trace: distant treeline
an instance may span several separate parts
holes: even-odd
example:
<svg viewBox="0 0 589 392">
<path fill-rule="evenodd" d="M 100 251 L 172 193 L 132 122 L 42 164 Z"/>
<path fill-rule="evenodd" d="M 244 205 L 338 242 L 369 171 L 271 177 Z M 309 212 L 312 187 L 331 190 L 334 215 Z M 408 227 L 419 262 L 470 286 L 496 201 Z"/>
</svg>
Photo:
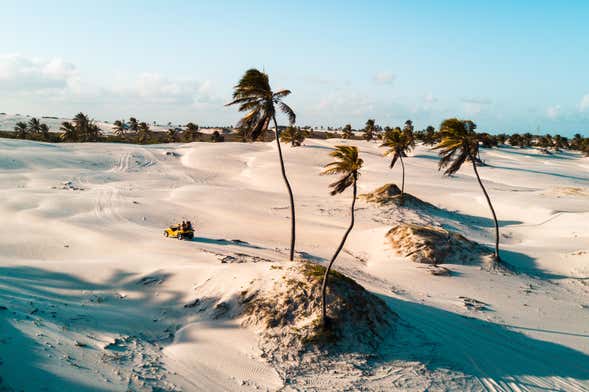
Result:
<svg viewBox="0 0 589 392">
<path fill-rule="evenodd" d="M 147 144 L 154 144 L 184 142 L 251 142 L 248 129 L 221 128 L 221 133 L 217 130 L 210 134 L 201 132 L 199 126 L 191 122 L 179 127 L 171 127 L 166 131 L 153 131 L 148 123 L 139 121 L 135 118 L 114 121 L 112 125 L 112 134 L 105 134 L 89 116 L 79 112 L 72 120 L 62 122 L 58 132 L 52 132 L 47 125 L 37 118 L 33 117 L 26 122 L 18 122 L 12 131 L 0 131 L 0 137 L 57 143 L 62 142 L 109 142 Z M 578 133 L 569 138 L 556 134 L 537 135 L 530 133 L 499 134 L 495 135 L 480 131 L 478 138 L 482 147 L 489 148 L 504 145 L 522 148 L 538 147 L 546 153 L 563 149 L 578 150 L 589 156 L 589 139 Z M 402 128 L 377 125 L 374 119 L 368 119 L 364 128 L 358 130 L 347 124 L 339 129 L 329 127 L 325 130 L 317 130 L 310 127 L 280 127 L 281 141 L 300 146 L 305 138 L 320 139 L 340 138 L 358 140 L 381 140 L 388 133 Z M 422 130 L 414 131 L 415 140 L 427 145 L 436 145 L 441 139 L 440 133 L 431 125 Z M 276 134 L 268 129 L 257 141 L 273 141 Z M 412 121 L 408 119 L 403 126 L 403 130 L 414 129 Z"/>
</svg>

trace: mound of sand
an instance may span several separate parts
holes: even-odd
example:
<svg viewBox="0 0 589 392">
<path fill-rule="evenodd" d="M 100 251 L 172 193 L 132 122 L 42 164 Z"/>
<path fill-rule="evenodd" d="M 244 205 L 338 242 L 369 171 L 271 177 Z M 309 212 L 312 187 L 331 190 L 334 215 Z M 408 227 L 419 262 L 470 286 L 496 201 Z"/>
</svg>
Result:
<svg viewBox="0 0 589 392">
<path fill-rule="evenodd" d="M 313 263 L 305 262 L 285 270 L 281 280 L 276 282 L 271 292 L 241 292 L 241 301 L 243 305 L 243 324 L 257 329 L 261 336 L 261 348 L 269 360 L 282 362 L 290 360 L 297 360 L 306 352 L 353 353 L 357 354 L 374 355 L 378 353 L 381 342 L 393 334 L 397 315 L 379 298 L 367 291 L 353 280 L 335 271 L 331 272 L 327 293 L 328 312 L 331 328 L 326 332 L 319 326 L 320 316 L 320 296 L 322 279 L 326 268 Z"/>
<path fill-rule="evenodd" d="M 398 203 L 399 199 L 400 201 L 401 192 L 400 188 L 395 184 L 390 183 L 382 186 L 371 192 L 359 195 L 359 198 L 369 202 L 380 204 L 388 204 L 393 202 Z"/>
<path fill-rule="evenodd" d="M 450 263 L 459 264 L 466 264 L 479 262 L 483 254 L 487 253 L 481 245 L 469 240 L 460 234 L 437 227 L 403 223 L 394 227 L 387 233 L 386 237 L 391 243 L 393 248 L 403 256 L 408 258 L 414 262 L 428 264 L 446 264 Z"/>
<path fill-rule="evenodd" d="M 406 192 L 405 192 L 401 198 L 401 190 L 395 183 L 388 183 L 371 192 L 359 195 L 359 198 L 371 203 L 375 203 L 379 205 L 388 205 L 393 203 L 397 205 L 403 204 L 405 206 L 416 208 L 423 208 L 428 207 L 437 208 L 432 205 Z"/>
</svg>

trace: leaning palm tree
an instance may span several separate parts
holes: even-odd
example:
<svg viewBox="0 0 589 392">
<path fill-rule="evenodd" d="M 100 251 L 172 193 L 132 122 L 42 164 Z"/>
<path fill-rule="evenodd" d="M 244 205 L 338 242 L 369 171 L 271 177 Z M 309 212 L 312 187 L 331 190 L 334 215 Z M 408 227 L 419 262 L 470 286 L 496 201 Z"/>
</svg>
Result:
<svg viewBox="0 0 589 392">
<path fill-rule="evenodd" d="M 337 160 L 326 165 L 322 175 L 331 175 L 340 174 L 341 178 L 329 185 L 331 189 L 330 195 L 334 195 L 342 193 L 351 186 L 353 187 L 353 198 L 351 208 L 351 217 L 350 224 L 343 237 L 338 247 L 333 255 L 325 272 L 323 279 L 321 291 L 321 325 L 325 328 L 329 327 L 326 312 L 326 290 L 328 282 L 328 277 L 332 266 L 343 247 L 354 225 L 354 210 L 357 192 L 357 182 L 359 175 L 359 171 L 363 164 L 363 160 L 359 156 L 358 148 L 355 146 L 345 146 L 341 145 L 334 148 L 336 149 L 329 154 Z"/>
<path fill-rule="evenodd" d="M 60 136 L 63 141 L 68 142 L 73 142 L 78 140 L 78 135 L 77 131 L 75 127 L 72 123 L 71 123 L 67 121 L 61 123 L 60 130 L 62 133 Z"/>
<path fill-rule="evenodd" d="M 21 121 L 22 122 L 17 122 L 15 125 L 14 130 L 16 133 L 17 138 L 25 139 L 28 133 L 28 127 L 26 123 Z"/>
<path fill-rule="evenodd" d="M 408 152 L 414 148 L 415 144 L 412 134 L 401 130 L 398 127 L 385 133 L 384 141 L 380 146 L 388 148 L 384 155 L 387 156 L 392 156 L 390 166 L 391 170 L 399 159 L 402 166 L 402 183 L 400 199 L 401 203 L 403 202 L 405 178 L 405 167 L 403 157 L 406 157 Z"/>
<path fill-rule="evenodd" d="M 439 154 L 441 158 L 439 164 L 439 169 L 446 168 L 444 175 L 451 175 L 457 172 L 465 161 L 469 160 L 472 164 L 475 175 L 485 197 L 493 216 L 495 227 L 495 258 L 496 262 L 500 262 L 499 247 L 499 228 L 496 214 L 488 194 L 481 180 L 477 169 L 476 158 L 479 149 L 478 138 L 474 129 L 476 129 L 476 124 L 469 120 L 461 120 L 454 118 L 443 121 L 440 128 L 441 140 L 435 148 L 440 150 Z"/>
<path fill-rule="evenodd" d="M 271 119 L 275 128 L 275 136 L 280 164 L 282 177 L 285 183 L 290 199 L 291 225 L 290 260 L 294 260 L 295 238 L 295 210 L 293 193 L 287 177 L 280 142 L 280 132 L 276 118 L 276 106 L 287 115 L 290 125 L 294 125 L 296 118 L 294 111 L 281 100 L 291 94 L 291 90 L 280 90 L 275 92 L 271 88 L 268 75 L 256 69 L 248 69 L 234 88 L 233 101 L 225 105 L 239 105 L 239 112 L 248 112 L 237 124 L 236 128 L 245 128 L 250 139 L 255 140 L 266 133 Z"/>
</svg>

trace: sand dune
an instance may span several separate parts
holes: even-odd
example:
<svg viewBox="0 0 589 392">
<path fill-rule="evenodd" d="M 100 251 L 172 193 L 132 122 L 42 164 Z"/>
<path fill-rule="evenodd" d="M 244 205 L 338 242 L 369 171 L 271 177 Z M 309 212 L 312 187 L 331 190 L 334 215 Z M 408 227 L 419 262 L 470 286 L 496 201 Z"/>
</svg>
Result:
<svg viewBox="0 0 589 392">
<path fill-rule="evenodd" d="M 432 276 L 417 263 L 409 263 L 389 246 L 384 235 L 399 221 L 444 227 L 489 247 L 493 242 L 493 228 L 484 199 L 468 165 L 450 179 L 437 172 L 436 155 L 421 145 L 407 161 L 406 191 L 437 208 L 420 210 L 358 202 L 357 225 L 335 267 L 381 297 L 402 321 L 394 345 L 367 369 L 350 358 L 332 358 L 300 368 L 300 372 L 285 374 L 279 363 L 268 363 L 261 355 L 255 330 L 240 327 L 238 311 L 227 304 L 245 288 L 271 289 L 283 271 L 276 266 L 288 266 L 289 210 L 273 144 L 203 143 L 143 146 L 119 144 L 49 144 L 0 138 L 0 377 L 0 390 L 35 390 L 42 384 L 49 390 L 256 390 L 355 389 L 382 390 L 589 390 L 589 166 L 587 159 L 569 152 L 547 156 L 530 149 L 499 148 L 480 152 L 487 165 L 479 169 L 493 199 L 501 225 L 503 257 L 516 273 L 502 274 L 482 270 L 479 265 L 448 264 L 452 276 Z M 392 170 L 375 143 L 340 140 L 307 140 L 302 148 L 285 148 L 285 159 L 295 194 L 298 218 L 297 249 L 299 256 L 320 263 L 330 257 L 348 222 L 350 194 L 329 197 L 327 186 L 332 179 L 318 175 L 335 144 L 357 144 L 366 163 L 359 184 L 361 194 L 400 180 L 400 171 Z M 184 218 L 196 223 L 197 237 L 192 242 L 163 238 L 163 228 Z"/>
</svg>

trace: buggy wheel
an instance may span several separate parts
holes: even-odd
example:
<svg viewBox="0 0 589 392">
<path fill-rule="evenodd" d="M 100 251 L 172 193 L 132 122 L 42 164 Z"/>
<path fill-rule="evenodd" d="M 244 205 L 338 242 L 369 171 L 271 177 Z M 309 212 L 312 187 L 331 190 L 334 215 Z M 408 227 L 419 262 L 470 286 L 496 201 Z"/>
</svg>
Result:
<svg viewBox="0 0 589 392">
<path fill-rule="evenodd" d="M 182 240 L 183 238 L 182 234 L 179 233 L 177 236 L 178 241 L 179 240 Z"/>
<path fill-rule="evenodd" d="M 169 237 L 169 235 L 167 231 L 164 231 L 164 237 Z"/>
</svg>

